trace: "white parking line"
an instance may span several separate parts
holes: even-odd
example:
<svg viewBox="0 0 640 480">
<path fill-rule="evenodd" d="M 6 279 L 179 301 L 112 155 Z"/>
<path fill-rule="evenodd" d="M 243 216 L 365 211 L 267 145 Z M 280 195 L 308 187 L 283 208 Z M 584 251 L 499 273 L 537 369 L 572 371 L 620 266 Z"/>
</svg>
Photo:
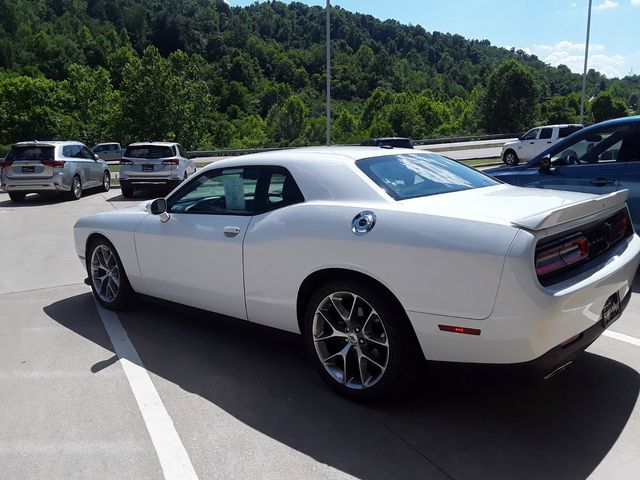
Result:
<svg viewBox="0 0 640 480">
<path fill-rule="evenodd" d="M 122 366 L 140 410 L 159 459 L 166 480 L 197 480 L 197 476 L 189 457 L 170 417 L 137 352 L 131 342 L 117 315 L 113 312 L 105 309 L 96 302 L 96 307 Z"/>
<path fill-rule="evenodd" d="M 636 346 L 640 346 L 640 339 L 630 336 L 616 332 L 607 330 L 602 334 L 608 337 L 631 344 Z"/>
</svg>

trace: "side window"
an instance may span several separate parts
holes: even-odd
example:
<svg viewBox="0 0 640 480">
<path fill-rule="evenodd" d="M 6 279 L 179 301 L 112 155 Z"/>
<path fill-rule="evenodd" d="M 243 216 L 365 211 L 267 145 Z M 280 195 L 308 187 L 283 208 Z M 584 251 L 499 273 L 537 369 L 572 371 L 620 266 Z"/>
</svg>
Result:
<svg viewBox="0 0 640 480">
<path fill-rule="evenodd" d="M 265 169 L 260 187 L 265 186 L 259 189 L 256 200 L 256 213 L 261 213 L 288 205 L 303 202 L 304 198 L 290 173 L 283 169 L 275 167 Z"/>
<path fill-rule="evenodd" d="M 558 166 L 569 165 L 578 165 L 602 163 L 607 163 L 619 161 L 626 161 L 624 157 L 626 146 L 631 146 L 631 142 L 627 142 L 627 139 L 632 139 L 633 135 L 629 133 L 629 127 L 623 126 L 602 130 L 581 135 L 571 144 L 552 155 L 551 161 L 552 165 Z"/>
<path fill-rule="evenodd" d="M 245 168 L 232 168 L 208 171 L 188 183 L 168 200 L 168 212 L 175 213 L 219 214 L 234 215 L 252 215 L 255 209 L 255 194 L 260 172 L 260 168 L 249 167 Z"/>
<path fill-rule="evenodd" d="M 182 145 L 178 144 L 177 147 L 180 155 L 185 158 L 189 158 L 188 157 L 187 153 Z"/>
<path fill-rule="evenodd" d="M 89 159 L 93 160 L 94 158 L 93 153 L 86 147 L 81 145 L 78 157 L 78 158 Z"/>
<path fill-rule="evenodd" d="M 551 128 L 542 128 L 540 132 L 539 140 L 540 139 L 548 139 L 552 138 L 553 129 Z"/>
<path fill-rule="evenodd" d="M 96 147 L 95 147 L 93 151 L 96 153 L 99 153 L 105 150 L 105 146 L 101 145 Z"/>
<path fill-rule="evenodd" d="M 171 148 L 173 155 L 176 156 L 178 155 L 177 149 L 175 145 L 172 145 Z"/>
<path fill-rule="evenodd" d="M 80 149 L 78 145 L 70 145 L 64 147 L 63 152 L 64 155 L 69 158 L 79 158 L 78 154 L 79 156 Z"/>
<path fill-rule="evenodd" d="M 570 126 L 566 127 L 561 127 L 559 130 L 559 138 L 564 138 L 568 136 L 573 133 L 582 129 L 582 127 L 578 126 Z"/>
<path fill-rule="evenodd" d="M 537 137 L 539 129 L 532 129 L 524 135 L 523 140 L 535 140 Z"/>
</svg>

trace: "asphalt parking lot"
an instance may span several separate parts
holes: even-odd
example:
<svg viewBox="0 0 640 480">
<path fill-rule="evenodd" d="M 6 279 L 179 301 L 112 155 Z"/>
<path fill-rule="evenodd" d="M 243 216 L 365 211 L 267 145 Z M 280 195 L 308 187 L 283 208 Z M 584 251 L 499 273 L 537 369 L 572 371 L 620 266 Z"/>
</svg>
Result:
<svg viewBox="0 0 640 480">
<path fill-rule="evenodd" d="M 357 405 L 339 397 L 326 388 L 305 359 L 298 336 L 190 309 L 141 303 L 136 309 L 111 317 L 98 310 L 84 281 L 86 275 L 74 252 L 72 226 L 84 214 L 133 206 L 143 198 L 125 201 L 117 188 L 107 193 L 92 193 L 75 202 L 32 196 L 23 204 L 13 204 L 5 193 L 0 193 L 0 463 L 0 479 L 65 478 L 150 479 L 160 478 L 283 479 L 343 478 L 380 479 L 446 478 L 453 479 L 637 479 L 640 475 L 640 283 L 637 277 L 630 303 L 622 318 L 569 369 L 548 381 L 536 383 L 505 382 L 466 376 L 418 378 L 411 394 L 380 405 Z M 126 352 L 119 342 L 127 335 L 133 350 Z M 126 334 L 112 330 L 121 323 Z"/>
</svg>

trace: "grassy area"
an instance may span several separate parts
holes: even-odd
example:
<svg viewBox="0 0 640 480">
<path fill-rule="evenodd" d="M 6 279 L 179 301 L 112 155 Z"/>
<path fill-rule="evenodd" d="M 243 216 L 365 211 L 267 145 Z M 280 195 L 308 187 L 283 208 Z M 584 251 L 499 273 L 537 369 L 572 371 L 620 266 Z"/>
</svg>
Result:
<svg viewBox="0 0 640 480">
<path fill-rule="evenodd" d="M 487 164 L 496 163 L 500 163 L 502 162 L 501 157 L 494 157 L 492 158 L 463 160 L 460 162 L 467 165 L 472 166 Z"/>
</svg>

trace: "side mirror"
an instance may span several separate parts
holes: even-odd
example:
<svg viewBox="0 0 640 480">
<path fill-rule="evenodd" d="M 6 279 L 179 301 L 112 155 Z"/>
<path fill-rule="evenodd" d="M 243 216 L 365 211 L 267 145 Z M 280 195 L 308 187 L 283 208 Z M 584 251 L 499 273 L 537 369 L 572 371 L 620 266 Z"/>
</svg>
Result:
<svg viewBox="0 0 640 480">
<path fill-rule="evenodd" d="M 96 161 L 100 160 L 100 157 L 95 153 L 93 153 L 93 157 L 94 161 Z"/>
<path fill-rule="evenodd" d="M 158 198 L 147 203 L 145 210 L 152 215 L 159 216 L 160 220 L 164 223 L 170 219 L 170 215 L 167 211 L 167 203 L 165 198 Z"/>
<path fill-rule="evenodd" d="M 539 170 L 541 174 L 550 174 L 551 170 L 551 159 L 550 155 L 545 155 L 540 161 L 539 166 Z"/>
</svg>

